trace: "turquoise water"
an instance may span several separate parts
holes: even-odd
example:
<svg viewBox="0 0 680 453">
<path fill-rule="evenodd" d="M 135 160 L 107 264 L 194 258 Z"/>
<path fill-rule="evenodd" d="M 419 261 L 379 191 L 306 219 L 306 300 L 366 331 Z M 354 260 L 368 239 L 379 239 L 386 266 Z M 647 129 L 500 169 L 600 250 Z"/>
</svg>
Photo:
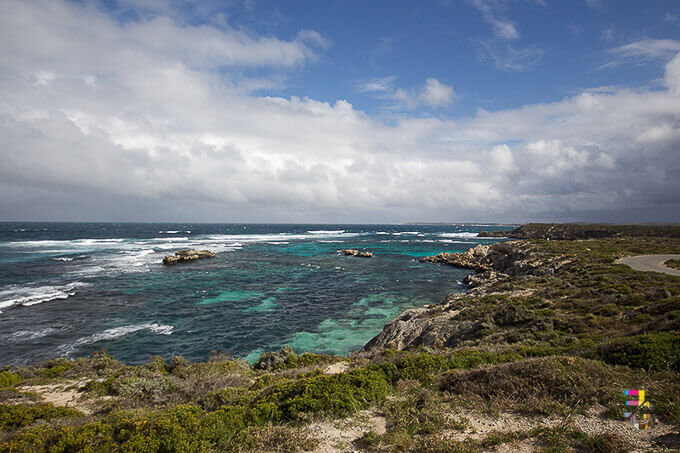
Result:
<svg viewBox="0 0 680 453">
<path fill-rule="evenodd" d="M 127 363 L 144 363 L 150 355 L 183 355 L 192 360 L 205 360 L 213 350 L 254 361 L 261 353 L 288 344 L 299 351 L 346 354 L 361 347 L 403 310 L 437 302 L 445 295 L 466 289 L 461 282 L 468 271 L 417 261 L 420 257 L 437 253 L 464 251 L 478 243 L 491 243 L 497 240 L 475 238 L 477 231 L 490 228 L 482 225 L 279 225 L 221 224 L 70 224 L 0 223 L 0 344 L 0 365 L 23 363 L 59 356 L 82 356 L 103 348 Z M 216 251 L 216 258 L 170 267 L 160 265 L 163 256 L 189 247 Z M 347 247 L 375 252 L 373 259 L 346 257 L 338 251 Z"/>
</svg>

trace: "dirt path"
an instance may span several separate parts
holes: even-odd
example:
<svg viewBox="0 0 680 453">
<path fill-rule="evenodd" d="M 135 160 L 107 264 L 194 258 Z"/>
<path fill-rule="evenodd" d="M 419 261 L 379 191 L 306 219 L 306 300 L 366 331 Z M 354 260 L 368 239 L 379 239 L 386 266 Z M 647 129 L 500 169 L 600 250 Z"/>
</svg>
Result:
<svg viewBox="0 0 680 453">
<path fill-rule="evenodd" d="M 625 264 L 638 271 L 649 272 L 651 271 L 663 273 L 676 276 L 680 276 L 680 270 L 678 270 L 666 267 L 663 263 L 671 259 L 680 259 L 680 254 L 660 254 L 658 255 L 642 255 L 623 258 L 616 261 L 616 263 Z"/>
</svg>

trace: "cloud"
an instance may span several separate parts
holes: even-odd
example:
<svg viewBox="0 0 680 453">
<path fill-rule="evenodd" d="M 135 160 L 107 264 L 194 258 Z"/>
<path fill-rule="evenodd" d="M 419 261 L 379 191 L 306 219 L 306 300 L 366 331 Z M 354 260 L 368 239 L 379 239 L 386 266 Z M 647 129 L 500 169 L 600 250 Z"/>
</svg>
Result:
<svg viewBox="0 0 680 453">
<path fill-rule="evenodd" d="M 628 89 L 619 87 L 581 92 L 558 101 L 495 111 L 482 110 L 456 119 L 426 118 L 397 113 L 388 124 L 355 108 L 349 100 L 320 101 L 311 98 L 258 96 L 240 86 L 251 80 L 243 68 L 256 68 L 262 83 L 301 65 L 313 64 L 317 46 L 295 35 L 286 39 L 260 36 L 246 30 L 181 24 L 164 15 L 123 22 L 92 6 L 54 0 L 7 0 L 0 7 L 0 189 L 0 210 L 4 219 L 233 221 L 364 222 L 420 220 L 459 220 L 518 221 L 534 218 L 557 220 L 680 220 L 680 56 L 668 55 L 662 89 Z M 405 91 L 404 101 L 427 106 L 444 105 L 455 97 L 454 89 L 433 78 Z M 365 82 L 376 95 L 396 95 L 395 78 Z"/>
<path fill-rule="evenodd" d="M 651 60 L 660 59 L 668 59 L 680 51 L 680 41 L 668 39 L 645 39 L 611 49 L 609 52 L 614 58 L 610 61 L 600 66 L 598 69 L 612 68 L 625 64 L 645 64 Z"/>
<path fill-rule="evenodd" d="M 499 13 L 503 8 L 501 3 L 496 0 L 470 0 L 471 5 L 480 11 L 485 21 L 492 26 L 495 36 L 500 39 L 507 40 L 513 40 L 517 39 L 521 36 L 514 23 L 513 23 Z"/>
<path fill-rule="evenodd" d="M 604 0 L 585 0 L 586 5 L 591 9 L 602 10 L 604 9 Z"/>
<path fill-rule="evenodd" d="M 479 58 L 483 61 L 491 61 L 499 69 L 508 72 L 523 72 L 532 69 L 540 64 L 542 60 L 548 52 L 540 48 L 534 46 L 530 46 L 522 48 L 517 48 L 510 45 L 499 44 L 487 41 L 477 41 L 481 47 L 482 51 Z"/>
<path fill-rule="evenodd" d="M 366 80 L 358 84 L 358 90 L 361 92 L 375 92 L 390 93 L 394 91 L 393 85 L 395 80 L 396 80 L 396 76 L 387 76 L 389 77 L 375 78 Z"/>
<path fill-rule="evenodd" d="M 676 96 L 680 95 L 680 53 L 667 63 L 665 70 L 665 75 L 664 82 L 670 93 Z"/>
<path fill-rule="evenodd" d="M 508 21 L 498 20 L 493 20 L 492 24 L 494 28 L 495 35 L 501 39 L 510 40 L 518 39 L 520 35 L 516 28 L 514 24 Z"/>
<path fill-rule="evenodd" d="M 676 23 L 680 21 L 680 18 L 676 15 L 669 12 L 667 12 L 664 17 L 664 21 L 672 23 Z"/>
<path fill-rule="evenodd" d="M 64 66 L 59 62 L 82 57 L 79 63 L 84 71 L 103 69 L 107 72 L 121 69 L 120 63 L 143 65 L 142 58 L 155 58 L 159 63 L 173 60 L 181 55 L 184 64 L 195 69 L 206 69 L 237 65 L 252 66 L 274 66 L 289 67 L 301 65 L 316 57 L 316 53 L 307 43 L 319 44 L 323 39 L 318 33 L 308 30 L 301 31 L 296 39 L 288 40 L 257 36 L 244 31 L 231 28 L 224 29 L 209 25 L 191 25 L 181 24 L 166 16 L 155 16 L 141 20 L 122 23 L 115 21 L 103 11 L 89 7 L 81 7 L 61 1 L 38 0 L 25 2 L 12 1 L 4 2 L 0 48 L 7 66 L 25 65 L 36 60 L 47 61 L 56 70 Z M 42 28 L 28 26 L 34 23 L 41 24 Z M 101 49 L 105 49 L 110 53 L 102 54 Z M 86 31 L 87 37 L 79 36 Z"/>
<path fill-rule="evenodd" d="M 409 89 L 395 88 L 394 83 L 397 77 L 393 76 L 371 79 L 360 82 L 358 86 L 358 91 L 363 92 L 370 92 L 377 93 L 378 97 L 384 99 L 391 101 L 396 101 L 397 105 L 390 108 L 404 108 L 412 110 L 422 106 L 434 108 L 444 107 L 450 105 L 453 101 L 456 95 L 454 88 L 451 86 L 443 84 L 436 78 L 427 78 L 422 86 L 416 87 Z"/>
</svg>

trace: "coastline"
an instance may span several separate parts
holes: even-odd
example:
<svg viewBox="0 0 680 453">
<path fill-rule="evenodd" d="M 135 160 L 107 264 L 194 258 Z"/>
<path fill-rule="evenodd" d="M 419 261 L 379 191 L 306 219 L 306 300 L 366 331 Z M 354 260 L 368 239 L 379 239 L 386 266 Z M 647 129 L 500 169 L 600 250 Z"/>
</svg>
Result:
<svg viewBox="0 0 680 453">
<path fill-rule="evenodd" d="M 408 310 L 392 321 L 358 353 L 348 357 L 294 353 L 290 349 L 264 355 L 253 366 L 217 355 L 207 362 L 152 358 L 147 365 L 128 366 L 103 353 L 73 361 L 57 360 L 30 367 L 18 367 L 0 370 L 2 406 L 12 425 L 1 428 L 0 451 L 20 450 L 35 441 L 39 450 L 50 446 L 105 445 L 117 449 L 130 449 L 153 442 L 160 449 L 347 451 L 405 450 L 414 451 L 490 451 L 500 448 L 523 451 L 551 448 L 605 451 L 641 451 L 656 447 L 678 448 L 680 441 L 680 278 L 658 273 L 638 272 L 614 261 L 628 255 L 670 253 L 680 249 L 680 239 L 672 236 L 633 235 L 571 240 L 530 239 L 479 246 L 463 254 L 434 256 L 434 264 L 463 266 L 474 270 L 467 293 L 448 296 L 435 305 Z M 643 383 L 655 406 L 656 425 L 646 430 L 633 429 L 622 417 L 623 389 L 634 387 Z"/>
</svg>

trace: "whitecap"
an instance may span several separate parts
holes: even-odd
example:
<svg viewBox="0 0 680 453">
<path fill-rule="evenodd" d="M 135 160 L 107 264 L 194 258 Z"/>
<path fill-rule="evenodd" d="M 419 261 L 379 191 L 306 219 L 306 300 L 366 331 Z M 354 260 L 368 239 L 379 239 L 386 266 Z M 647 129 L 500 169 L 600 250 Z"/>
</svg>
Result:
<svg viewBox="0 0 680 453">
<path fill-rule="evenodd" d="M 314 234 L 340 234 L 345 233 L 345 230 L 308 230 L 307 233 Z"/>
<path fill-rule="evenodd" d="M 63 285 L 25 286 L 11 285 L 3 288 L 0 292 L 0 309 L 4 309 L 16 305 L 30 306 L 53 300 L 65 299 L 76 294 L 76 289 L 90 284 L 78 281 Z"/>
<path fill-rule="evenodd" d="M 128 334 L 144 330 L 148 330 L 152 333 L 160 335 L 171 335 L 173 331 L 174 327 L 169 325 L 164 325 L 156 323 L 144 323 L 140 324 L 123 326 L 108 329 L 100 333 L 81 338 L 69 345 L 64 345 L 60 348 L 64 354 L 69 355 L 73 353 L 78 348 L 85 345 L 101 341 L 111 340 L 122 337 Z"/>
<path fill-rule="evenodd" d="M 164 231 L 159 231 L 160 234 L 175 234 L 180 232 L 177 230 L 166 230 Z"/>
<path fill-rule="evenodd" d="M 57 331 L 57 329 L 51 328 L 46 328 L 38 330 L 22 330 L 14 332 L 10 335 L 12 342 L 21 342 L 30 341 L 50 335 L 52 333 Z"/>
<path fill-rule="evenodd" d="M 455 233 L 441 233 L 438 235 L 442 237 L 459 238 L 477 238 L 478 234 L 479 233 L 473 232 L 457 232 Z"/>
<path fill-rule="evenodd" d="M 53 258 L 53 260 L 58 261 L 62 261 L 66 262 L 71 261 L 75 258 L 69 257 L 56 257 L 58 258 Z"/>
<path fill-rule="evenodd" d="M 396 232 L 391 234 L 397 236 L 404 235 L 417 235 L 421 233 L 417 231 L 408 231 L 406 232 Z"/>
</svg>

